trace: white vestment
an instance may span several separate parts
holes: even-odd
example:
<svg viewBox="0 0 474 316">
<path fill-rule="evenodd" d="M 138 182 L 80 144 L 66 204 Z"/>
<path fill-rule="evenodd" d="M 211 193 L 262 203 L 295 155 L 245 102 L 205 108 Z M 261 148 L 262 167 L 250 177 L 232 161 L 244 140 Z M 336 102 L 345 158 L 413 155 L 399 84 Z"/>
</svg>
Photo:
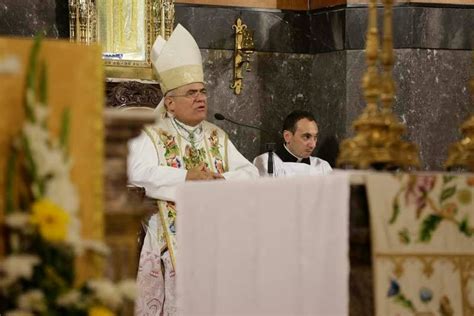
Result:
<svg viewBox="0 0 474 316">
<path fill-rule="evenodd" d="M 185 181 L 187 170 L 201 163 L 205 163 L 210 171 L 222 174 L 226 180 L 235 179 L 246 179 L 258 177 L 258 171 L 247 159 L 240 154 L 228 138 L 227 134 L 214 124 L 204 121 L 196 127 L 190 127 L 170 117 L 168 113 L 163 112 L 155 125 L 147 127 L 141 135 L 129 143 L 128 172 L 129 180 L 131 184 L 145 188 L 147 196 L 158 199 L 158 214 L 152 216 L 147 225 L 146 235 L 141 252 L 139 268 L 137 279 L 138 285 L 138 297 L 136 303 L 136 315 L 174 315 L 176 311 L 175 286 L 175 258 L 177 250 L 175 223 L 177 212 L 174 204 L 176 187 Z"/>
<path fill-rule="evenodd" d="M 330 164 L 325 160 L 315 157 L 310 157 L 306 160 L 310 164 L 299 161 L 301 160 L 289 153 L 285 146 L 273 153 L 273 176 L 278 177 L 305 175 L 327 174 L 332 171 Z M 258 168 L 260 176 L 269 176 L 268 169 L 268 152 L 258 156 L 254 159 L 253 164 Z"/>
</svg>

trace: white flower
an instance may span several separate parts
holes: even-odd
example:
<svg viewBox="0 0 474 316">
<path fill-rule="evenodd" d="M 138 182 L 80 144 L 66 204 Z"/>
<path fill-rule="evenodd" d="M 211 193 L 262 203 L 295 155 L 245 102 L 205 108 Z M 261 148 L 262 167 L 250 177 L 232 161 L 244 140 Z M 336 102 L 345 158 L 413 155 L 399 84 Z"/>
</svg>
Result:
<svg viewBox="0 0 474 316">
<path fill-rule="evenodd" d="M 28 88 L 26 92 L 26 102 L 28 107 L 33 108 L 35 103 L 36 103 L 36 94 L 33 88 Z"/>
<path fill-rule="evenodd" d="M 81 301 L 81 293 L 77 290 L 72 290 L 68 292 L 64 294 L 63 294 L 57 298 L 56 303 L 60 306 L 65 306 L 63 307 L 72 306 L 77 306 Z"/>
<path fill-rule="evenodd" d="M 83 251 L 89 250 L 103 256 L 106 256 L 110 254 L 110 249 L 104 242 L 95 240 L 81 239 L 79 232 L 75 233 L 71 233 L 71 231 L 77 231 L 73 228 L 70 228 L 70 232 L 67 242 L 72 246 L 74 250 L 76 255 L 80 256 L 85 252 Z"/>
<path fill-rule="evenodd" d="M 8 286 L 16 282 L 19 278 L 23 278 L 28 280 L 32 278 L 33 273 L 33 269 L 40 261 L 39 257 L 28 255 L 10 255 L 0 262 L 0 270 L 3 275 L 0 279 L 0 287 Z"/>
<path fill-rule="evenodd" d="M 92 290 L 99 301 L 107 307 L 114 309 L 118 308 L 122 303 L 122 298 L 118 289 L 110 280 L 101 279 L 99 280 L 92 280 L 88 282 L 88 285 Z"/>
<path fill-rule="evenodd" d="M 90 250 L 102 255 L 106 256 L 106 255 L 110 254 L 110 249 L 104 242 L 96 240 L 82 240 L 82 246 L 84 250 Z"/>
<path fill-rule="evenodd" d="M 65 154 L 56 141 L 51 141 L 49 131 L 43 126 L 39 124 L 34 124 L 27 122 L 23 125 L 23 135 L 27 138 L 29 146 L 39 177 L 41 178 L 52 175 L 69 176 L 70 168 L 70 164 L 67 160 Z"/>
<path fill-rule="evenodd" d="M 66 174 L 62 173 L 56 175 L 46 183 L 46 189 L 45 196 L 56 204 L 62 208 L 67 212 L 72 215 L 77 214 L 79 207 L 79 200 L 78 193 L 75 186 L 72 182 L 69 177 L 68 170 Z"/>
<path fill-rule="evenodd" d="M 57 149 L 52 148 L 48 145 L 40 142 L 36 143 L 31 143 L 30 141 L 30 146 L 35 164 L 36 165 L 39 177 L 43 178 L 46 176 L 59 174 L 65 172 L 64 169 L 68 169 L 65 163 L 62 151 Z"/>
<path fill-rule="evenodd" d="M 34 314 L 29 311 L 17 310 L 12 310 L 10 311 L 6 311 L 5 316 L 34 316 Z"/>
<path fill-rule="evenodd" d="M 14 55 L 6 55 L 6 56 L 2 54 L 3 55 L 0 59 L 0 74 L 19 74 L 21 70 L 21 64 L 18 56 Z"/>
<path fill-rule="evenodd" d="M 38 176 L 41 178 L 52 174 L 55 169 L 62 163 L 62 153 L 51 149 L 48 140 L 48 131 L 38 125 L 26 123 L 24 126 L 23 131 L 28 143 L 29 148 Z"/>
<path fill-rule="evenodd" d="M 29 224 L 30 216 L 28 213 L 20 212 L 19 211 L 10 214 L 6 216 L 5 221 L 6 225 L 11 228 L 14 229 L 24 230 L 28 225 Z"/>
<path fill-rule="evenodd" d="M 48 107 L 43 104 L 38 102 L 33 108 L 34 116 L 36 118 L 37 122 L 41 123 L 45 122 L 49 114 L 49 112 Z"/>
<path fill-rule="evenodd" d="M 67 243 L 69 243 L 73 249 L 76 255 L 82 255 L 83 251 L 84 251 L 83 246 L 83 241 L 81 237 L 81 223 L 79 219 L 75 217 L 71 217 L 68 229 Z"/>
<path fill-rule="evenodd" d="M 132 301 L 134 301 L 136 297 L 137 291 L 137 286 L 136 281 L 131 279 L 126 279 L 128 280 L 121 280 L 117 286 L 123 298 Z"/>
<path fill-rule="evenodd" d="M 36 312 L 41 312 L 46 310 L 46 306 L 45 297 L 42 291 L 38 290 L 39 289 L 34 289 L 20 295 L 17 302 L 19 307 L 23 310 L 35 311 Z"/>
<path fill-rule="evenodd" d="M 49 131 L 40 125 L 28 122 L 25 122 L 23 126 L 23 133 L 26 138 L 33 144 L 30 144 L 36 146 L 43 145 L 43 146 L 47 145 L 49 136 L 48 132 Z"/>
</svg>

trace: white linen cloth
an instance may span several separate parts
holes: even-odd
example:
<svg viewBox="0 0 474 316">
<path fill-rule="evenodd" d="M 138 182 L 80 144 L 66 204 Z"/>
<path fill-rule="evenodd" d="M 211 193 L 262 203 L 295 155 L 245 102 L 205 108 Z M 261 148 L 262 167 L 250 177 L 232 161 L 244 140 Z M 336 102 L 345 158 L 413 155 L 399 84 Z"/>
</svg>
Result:
<svg viewBox="0 0 474 316">
<path fill-rule="evenodd" d="M 177 285 L 178 315 L 234 316 L 241 315 L 318 315 L 331 316 L 348 315 L 349 285 L 348 233 L 349 225 L 349 183 L 347 174 L 273 179 L 267 178 L 251 181 L 191 183 L 179 187 L 177 193 L 177 207 L 179 211 L 177 235 L 180 251 L 177 261 Z"/>
</svg>

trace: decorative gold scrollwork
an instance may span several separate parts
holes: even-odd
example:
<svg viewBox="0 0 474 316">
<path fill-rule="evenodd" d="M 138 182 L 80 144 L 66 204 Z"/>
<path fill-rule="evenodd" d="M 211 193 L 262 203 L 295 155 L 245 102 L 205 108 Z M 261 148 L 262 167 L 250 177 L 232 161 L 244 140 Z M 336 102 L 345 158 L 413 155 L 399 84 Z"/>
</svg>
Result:
<svg viewBox="0 0 474 316">
<path fill-rule="evenodd" d="M 156 0 L 153 4 L 154 21 L 155 37 L 159 35 L 166 39 L 168 39 L 172 32 L 174 28 L 175 11 L 174 4 L 174 0 Z"/>
<path fill-rule="evenodd" d="M 96 12 L 96 6 L 94 0 L 69 0 L 70 28 L 70 40 L 73 41 L 88 44 L 94 43 L 97 39 L 96 32 L 96 25 L 97 21 Z"/>
<path fill-rule="evenodd" d="M 238 95 L 241 93 L 242 87 L 243 73 L 243 69 L 248 72 L 251 71 L 250 64 L 250 56 L 254 51 L 253 31 L 248 30 L 247 25 L 243 23 L 240 17 L 235 21 L 237 22 L 232 27 L 235 31 L 235 39 L 234 62 L 234 75 L 233 82 L 230 87 L 234 89 L 234 93 Z"/>
</svg>

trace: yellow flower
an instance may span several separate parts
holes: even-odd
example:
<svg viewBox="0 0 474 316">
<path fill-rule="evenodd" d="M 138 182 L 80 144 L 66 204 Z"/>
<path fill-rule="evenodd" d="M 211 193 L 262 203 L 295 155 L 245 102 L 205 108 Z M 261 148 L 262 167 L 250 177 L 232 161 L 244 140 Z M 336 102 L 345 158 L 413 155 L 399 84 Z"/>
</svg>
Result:
<svg viewBox="0 0 474 316">
<path fill-rule="evenodd" d="M 54 242 L 62 241 L 66 238 L 68 230 L 68 226 L 70 218 L 68 213 L 48 199 L 40 199 L 33 204 L 31 222 L 39 226 L 40 235 L 46 240 Z"/>
<path fill-rule="evenodd" d="M 109 309 L 105 307 L 99 306 L 95 306 L 91 308 L 90 308 L 88 312 L 88 316 L 115 316 L 115 313 Z"/>
</svg>

